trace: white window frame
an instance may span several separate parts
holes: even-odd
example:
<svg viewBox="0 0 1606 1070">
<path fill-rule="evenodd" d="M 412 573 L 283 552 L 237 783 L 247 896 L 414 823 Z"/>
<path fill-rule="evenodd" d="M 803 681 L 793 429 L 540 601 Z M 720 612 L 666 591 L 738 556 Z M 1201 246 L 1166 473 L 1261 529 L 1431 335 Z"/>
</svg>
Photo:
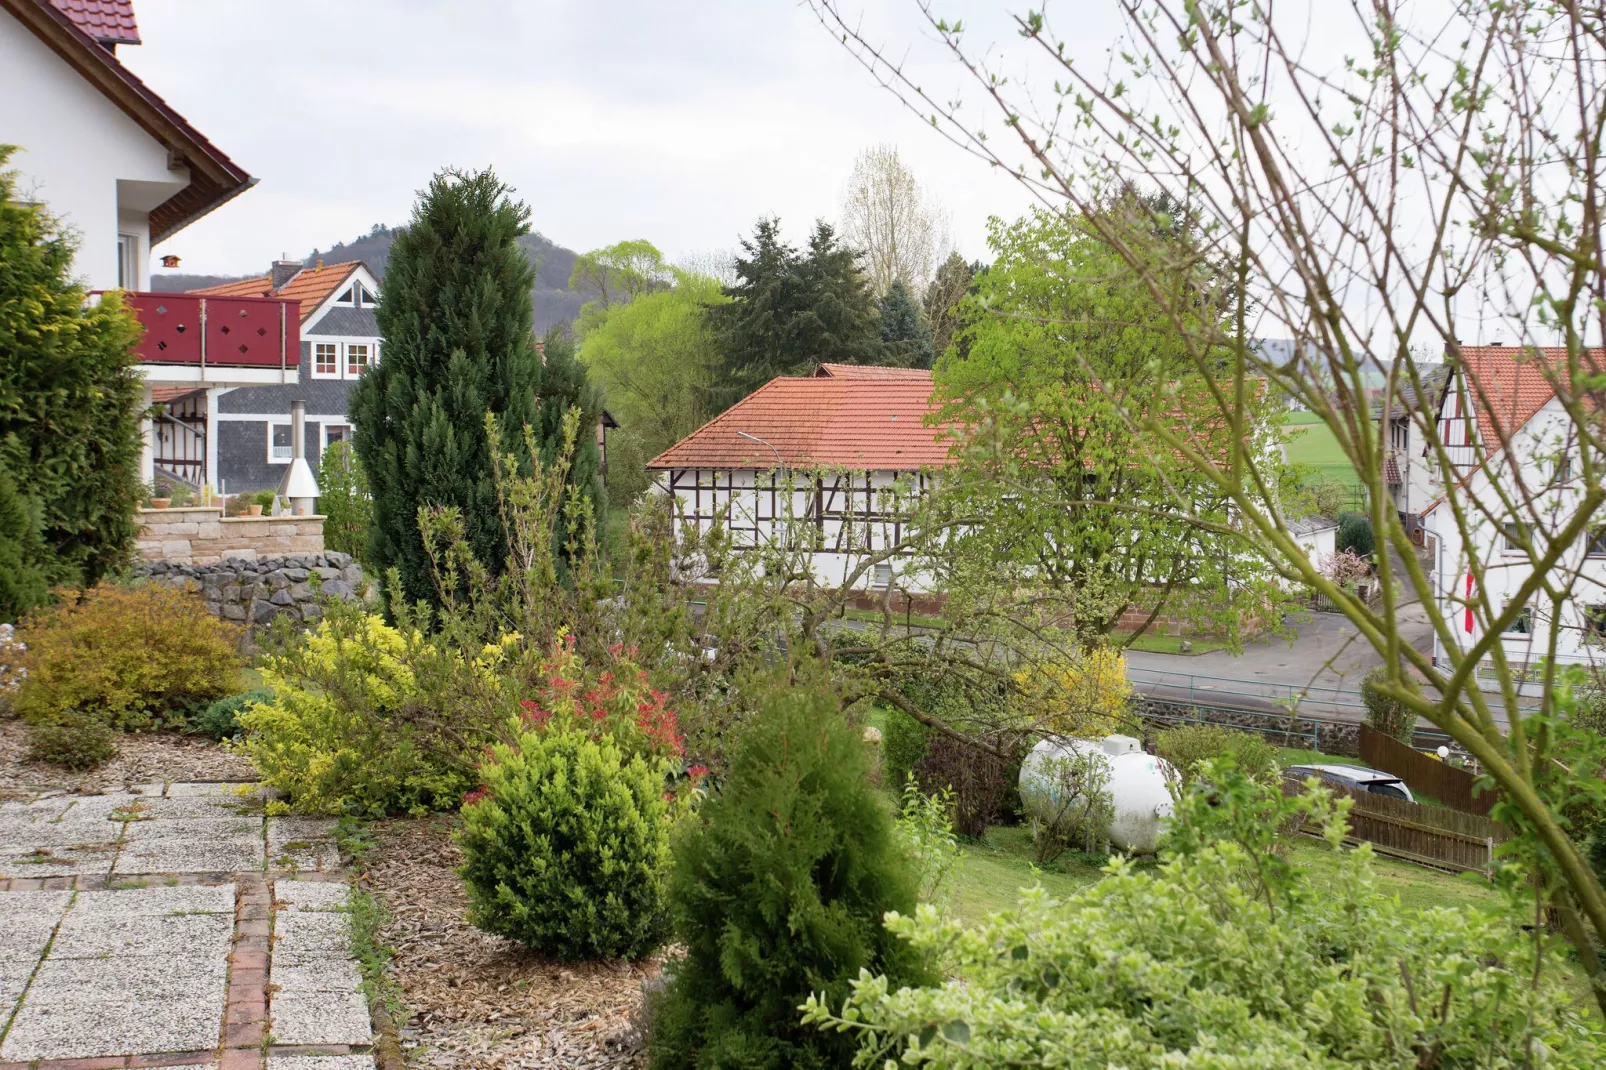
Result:
<svg viewBox="0 0 1606 1070">
<path fill-rule="evenodd" d="M 340 378 L 343 366 L 343 355 L 340 343 L 336 342 L 323 342 L 314 341 L 311 343 L 312 369 L 313 377 L 336 379 Z M 318 356 L 320 347 L 326 347 L 332 351 L 332 371 L 321 371 Z"/>
<path fill-rule="evenodd" d="M 287 420 L 269 420 L 267 426 L 267 460 L 269 464 L 282 465 L 288 465 L 293 461 L 295 444 L 293 438 L 289 447 L 290 453 L 281 459 L 275 456 L 274 437 L 274 430 L 278 427 L 293 428 L 292 421 Z"/>
<path fill-rule="evenodd" d="M 343 428 L 347 433 L 344 441 L 349 442 L 354 429 L 352 424 L 348 421 L 331 421 L 320 423 L 320 459 L 323 451 L 326 451 L 330 444 L 329 432 L 331 428 Z"/>
<path fill-rule="evenodd" d="M 348 343 L 344 345 L 343 377 L 349 379 L 358 379 L 364 370 L 373 366 L 376 360 L 376 346 L 372 343 Z M 354 371 L 351 361 L 351 351 L 356 348 L 361 348 L 364 352 L 364 363 L 360 368 Z"/>
<path fill-rule="evenodd" d="M 137 291 L 139 287 L 138 263 L 140 242 L 137 234 L 119 232 L 117 239 L 118 245 L 118 284 L 120 289 Z"/>
</svg>

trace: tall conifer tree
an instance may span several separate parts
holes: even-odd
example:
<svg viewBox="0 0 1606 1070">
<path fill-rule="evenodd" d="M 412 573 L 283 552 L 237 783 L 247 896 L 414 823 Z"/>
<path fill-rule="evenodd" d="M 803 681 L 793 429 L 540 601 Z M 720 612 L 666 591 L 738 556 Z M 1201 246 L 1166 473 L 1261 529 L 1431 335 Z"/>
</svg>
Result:
<svg viewBox="0 0 1606 1070">
<path fill-rule="evenodd" d="M 490 170 L 470 173 L 447 170 L 434 177 L 392 247 L 377 319 L 384 342 L 379 364 L 364 375 L 351 399 L 355 445 L 370 482 L 375 511 L 369 539 L 370 563 L 383 572 L 394 566 L 400 573 L 400 596 L 439 604 L 418 525 L 419 506 L 455 506 L 462 511 L 469 545 L 478 559 L 495 575 L 506 565 L 506 540 L 497 505 L 485 414 L 495 414 L 503 440 L 497 449 L 523 455 L 523 426 L 537 426 L 542 366 L 533 335 L 532 285 L 535 272 L 516 240 L 528 231 L 529 211 Z"/>
<path fill-rule="evenodd" d="M 895 280 L 879 304 L 881 336 L 887 347 L 887 361 L 901 366 L 929 369 L 933 362 L 933 344 L 931 332 L 917 305 L 901 280 Z"/>
</svg>

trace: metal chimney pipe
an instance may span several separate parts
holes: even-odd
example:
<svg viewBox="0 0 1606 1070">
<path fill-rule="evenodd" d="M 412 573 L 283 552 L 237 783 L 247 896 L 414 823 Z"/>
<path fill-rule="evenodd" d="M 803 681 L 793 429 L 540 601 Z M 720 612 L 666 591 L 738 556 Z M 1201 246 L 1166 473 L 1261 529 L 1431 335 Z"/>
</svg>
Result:
<svg viewBox="0 0 1606 1070">
<path fill-rule="evenodd" d="M 292 403 L 291 419 L 292 425 L 292 463 L 296 460 L 304 460 L 304 432 L 305 402 L 301 399 L 294 399 Z"/>
<path fill-rule="evenodd" d="M 292 515 L 309 515 L 313 513 L 316 500 L 320 492 L 304 455 L 305 400 L 296 399 L 292 402 L 291 421 L 292 447 L 292 461 L 277 491 L 280 497 L 288 500 Z"/>
</svg>

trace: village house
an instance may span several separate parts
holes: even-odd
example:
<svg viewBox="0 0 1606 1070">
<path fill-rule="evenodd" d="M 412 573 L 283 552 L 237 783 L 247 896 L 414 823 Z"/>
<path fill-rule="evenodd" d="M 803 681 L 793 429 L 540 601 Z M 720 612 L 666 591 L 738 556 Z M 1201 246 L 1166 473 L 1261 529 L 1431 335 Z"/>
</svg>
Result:
<svg viewBox="0 0 1606 1070">
<path fill-rule="evenodd" d="M 1422 537 L 1422 514 L 1442 496 L 1443 485 L 1437 463 L 1429 454 L 1423 421 L 1435 419 L 1441 407 L 1450 378 L 1450 367 L 1443 364 L 1419 369 L 1423 389 L 1420 393 L 1408 382 L 1397 382 L 1392 400 L 1378 405 L 1377 419 L 1387 421 L 1384 466 L 1385 481 L 1391 501 L 1407 533 L 1420 544 Z"/>
<path fill-rule="evenodd" d="M 72 269 L 93 295 L 120 289 L 146 330 L 134 354 L 148 403 L 188 394 L 191 412 L 208 413 L 219 390 L 297 383 L 301 354 L 298 300 L 276 295 L 202 297 L 148 292 L 151 249 L 251 187 L 257 181 L 187 122 L 184 117 L 118 61 L 116 50 L 141 43 L 131 0 L 0 0 L 0 99 L 29 102 L 27 107 L 0 108 L 0 143 L 19 147 L 6 165 L 20 174 L 19 190 L 43 203 L 79 240 Z M 206 443 L 189 442 L 185 448 L 199 448 L 199 464 L 176 470 L 157 467 L 163 449 L 162 420 L 148 420 L 141 475 L 149 483 L 159 474 L 198 484 L 209 481 Z M 203 438 L 210 423 L 196 424 Z"/>
<path fill-rule="evenodd" d="M 934 472 L 949 465 L 948 447 L 923 420 L 931 410 L 932 373 L 913 369 L 823 364 L 812 377 L 777 377 L 648 463 L 657 491 L 675 495 L 679 517 L 704 532 L 722 522 L 740 547 L 770 545 L 788 528 L 807 538 L 817 582 L 837 586 L 864 561 L 868 552 L 894 545 L 904 537 L 900 518 L 886 511 L 887 495 L 902 482 L 915 494 L 923 492 Z M 894 560 L 868 568 L 858 586 L 881 590 L 894 583 L 900 565 Z M 895 582 L 904 590 L 921 591 L 917 577 L 902 577 Z"/>
<path fill-rule="evenodd" d="M 1525 535 L 1540 539 L 1574 509 L 1584 489 L 1579 479 L 1581 443 L 1551 381 L 1566 381 L 1566 349 L 1495 346 L 1462 348 L 1437 407 L 1437 428 L 1449 465 L 1444 478 L 1458 486 L 1469 520 L 1464 534 L 1443 497 L 1424 510 L 1425 543 L 1432 557 L 1439 610 L 1455 623 L 1455 642 L 1463 651 L 1482 638 L 1484 624 L 1466 603 L 1478 589 L 1474 563 L 1491 606 L 1502 610 L 1532 572 L 1529 556 L 1514 542 Z M 1576 574 L 1575 596 L 1556 613 L 1538 599 L 1530 603 L 1500 637 L 1506 656 L 1515 666 L 1531 666 L 1546 652 L 1551 634 L 1556 634 L 1559 663 L 1587 663 L 1597 658 L 1606 639 L 1606 529 L 1594 526 L 1564 552 L 1554 572 Z M 1590 350 L 1585 356 L 1595 375 L 1606 365 L 1606 350 Z M 1521 505 L 1515 518 L 1500 501 L 1501 490 Z M 1435 656 L 1442 665 L 1448 652 L 1441 639 L 1435 639 Z M 1477 671 L 1487 684 L 1492 672 L 1486 662 Z"/>
</svg>

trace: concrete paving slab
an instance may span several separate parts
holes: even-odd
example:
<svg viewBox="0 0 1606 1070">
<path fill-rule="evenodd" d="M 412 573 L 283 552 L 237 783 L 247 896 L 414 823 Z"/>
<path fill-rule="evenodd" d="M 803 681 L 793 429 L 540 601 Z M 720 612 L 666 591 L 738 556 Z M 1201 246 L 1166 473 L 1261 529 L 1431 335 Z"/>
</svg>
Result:
<svg viewBox="0 0 1606 1070">
<path fill-rule="evenodd" d="M 340 864 L 338 849 L 331 839 L 336 823 L 333 819 L 294 817 L 272 817 L 267 820 L 268 852 L 268 864 L 270 869 L 285 870 L 326 871 L 338 868 Z"/>
<path fill-rule="evenodd" d="M 29 1001 L 56 1003 L 187 1000 L 222 1004 L 226 997 L 227 971 L 226 953 L 208 957 L 198 956 L 183 963 L 181 968 L 166 958 L 151 956 L 132 956 L 117 958 L 49 958 L 40 964 L 29 992 Z"/>
<path fill-rule="evenodd" d="M 349 921 L 345 914 L 307 911 L 280 911 L 274 926 L 273 962 L 294 965 L 325 957 L 349 955 L 350 939 Z"/>
<path fill-rule="evenodd" d="M 240 789 L 249 787 L 253 790 L 246 795 L 256 794 L 256 785 L 252 782 L 175 782 L 167 785 L 166 798 L 202 797 L 209 796 L 223 796 L 233 799 L 241 798 Z"/>
<path fill-rule="evenodd" d="M 43 847 L 65 847 L 82 844 L 99 844 L 116 842 L 123 830 L 120 824 L 102 820 L 83 822 L 71 822 L 0 815 L 0 849 L 13 853 Z"/>
<path fill-rule="evenodd" d="M 179 839 L 124 846 L 113 871 L 119 875 L 170 873 L 225 873 L 263 870 L 263 851 L 260 843 L 198 844 Z"/>
<path fill-rule="evenodd" d="M 0 852 L 0 879 L 13 878 L 38 878 L 62 876 L 105 876 L 110 872 L 118 850 L 115 844 L 72 847 L 38 848 L 21 852 Z"/>
<path fill-rule="evenodd" d="M 0 1025 L 8 1020 L 29 981 L 37 964 L 36 958 L 32 959 L 10 956 L 0 949 Z"/>
<path fill-rule="evenodd" d="M 0 802 L 0 816 L 35 816 L 43 818 L 56 817 L 72 805 L 73 800 L 71 796 L 60 795 L 26 801 L 16 800 Z"/>
<path fill-rule="evenodd" d="M 180 840 L 199 843 L 242 842 L 254 841 L 260 845 L 262 841 L 262 820 L 259 816 L 234 815 L 230 816 L 175 818 L 156 817 L 146 820 L 128 822 L 124 843 L 141 844 L 161 840 Z"/>
<path fill-rule="evenodd" d="M 350 885 L 343 881 L 281 880 L 275 881 L 274 896 L 276 901 L 286 904 L 291 910 L 303 912 L 312 911 L 325 912 L 346 910 L 349 902 Z"/>
<path fill-rule="evenodd" d="M 217 886 L 162 886 L 117 890 L 80 892 L 71 909 L 73 916 L 116 917 L 163 916 L 189 914 L 223 914 L 232 916 L 235 905 L 235 887 L 229 884 Z"/>
<path fill-rule="evenodd" d="M 100 795 L 75 797 L 73 804 L 64 816 L 64 820 L 75 821 L 96 819 L 103 820 L 115 820 L 115 816 L 121 811 L 137 812 L 141 807 L 149 805 L 150 797 L 145 795 L 125 792 L 110 792 Z"/>
<path fill-rule="evenodd" d="M 0 1060 L 20 1062 L 46 1058 L 59 1059 L 203 1050 L 217 1045 L 222 1016 L 220 1005 L 210 1002 L 171 1000 L 129 1002 L 75 1001 L 70 1003 L 37 1001 L 26 999 L 0 1049 Z"/>
<path fill-rule="evenodd" d="M 341 1044 L 366 1044 L 372 1041 L 371 1021 L 366 1000 L 360 993 L 300 992 L 280 992 L 273 996 L 270 1005 L 271 1029 L 276 1043 L 290 1045 Z"/>
<path fill-rule="evenodd" d="M 184 964 L 207 961 L 211 956 L 226 956 L 230 942 L 233 918 L 214 914 L 198 914 L 150 917 L 76 915 L 70 912 L 60 926 L 50 954 L 51 959 L 115 956 L 157 956 L 171 961 L 175 968 L 184 968 Z"/>
<path fill-rule="evenodd" d="M 372 1055 L 310 1055 L 276 1056 L 270 1055 L 267 1061 L 267 1070 L 374 1070 L 376 1064 Z"/>
<path fill-rule="evenodd" d="M 224 795 L 205 795 L 173 798 L 151 799 L 148 804 L 150 815 L 157 820 L 210 818 L 246 821 L 260 824 L 262 813 L 261 804 Z"/>
<path fill-rule="evenodd" d="M 270 980 L 283 993 L 306 992 L 324 992 L 343 993 L 360 991 L 361 975 L 355 963 L 348 957 L 329 956 L 321 959 L 309 959 L 299 965 L 288 965 L 274 962 L 270 971 Z"/>
<path fill-rule="evenodd" d="M 35 915 L 44 915 L 57 920 L 74 894 L 69 891 L 12 891 L 0 893 L 0 939 L 5 936 L 10 920 Z"/>
</svg>

